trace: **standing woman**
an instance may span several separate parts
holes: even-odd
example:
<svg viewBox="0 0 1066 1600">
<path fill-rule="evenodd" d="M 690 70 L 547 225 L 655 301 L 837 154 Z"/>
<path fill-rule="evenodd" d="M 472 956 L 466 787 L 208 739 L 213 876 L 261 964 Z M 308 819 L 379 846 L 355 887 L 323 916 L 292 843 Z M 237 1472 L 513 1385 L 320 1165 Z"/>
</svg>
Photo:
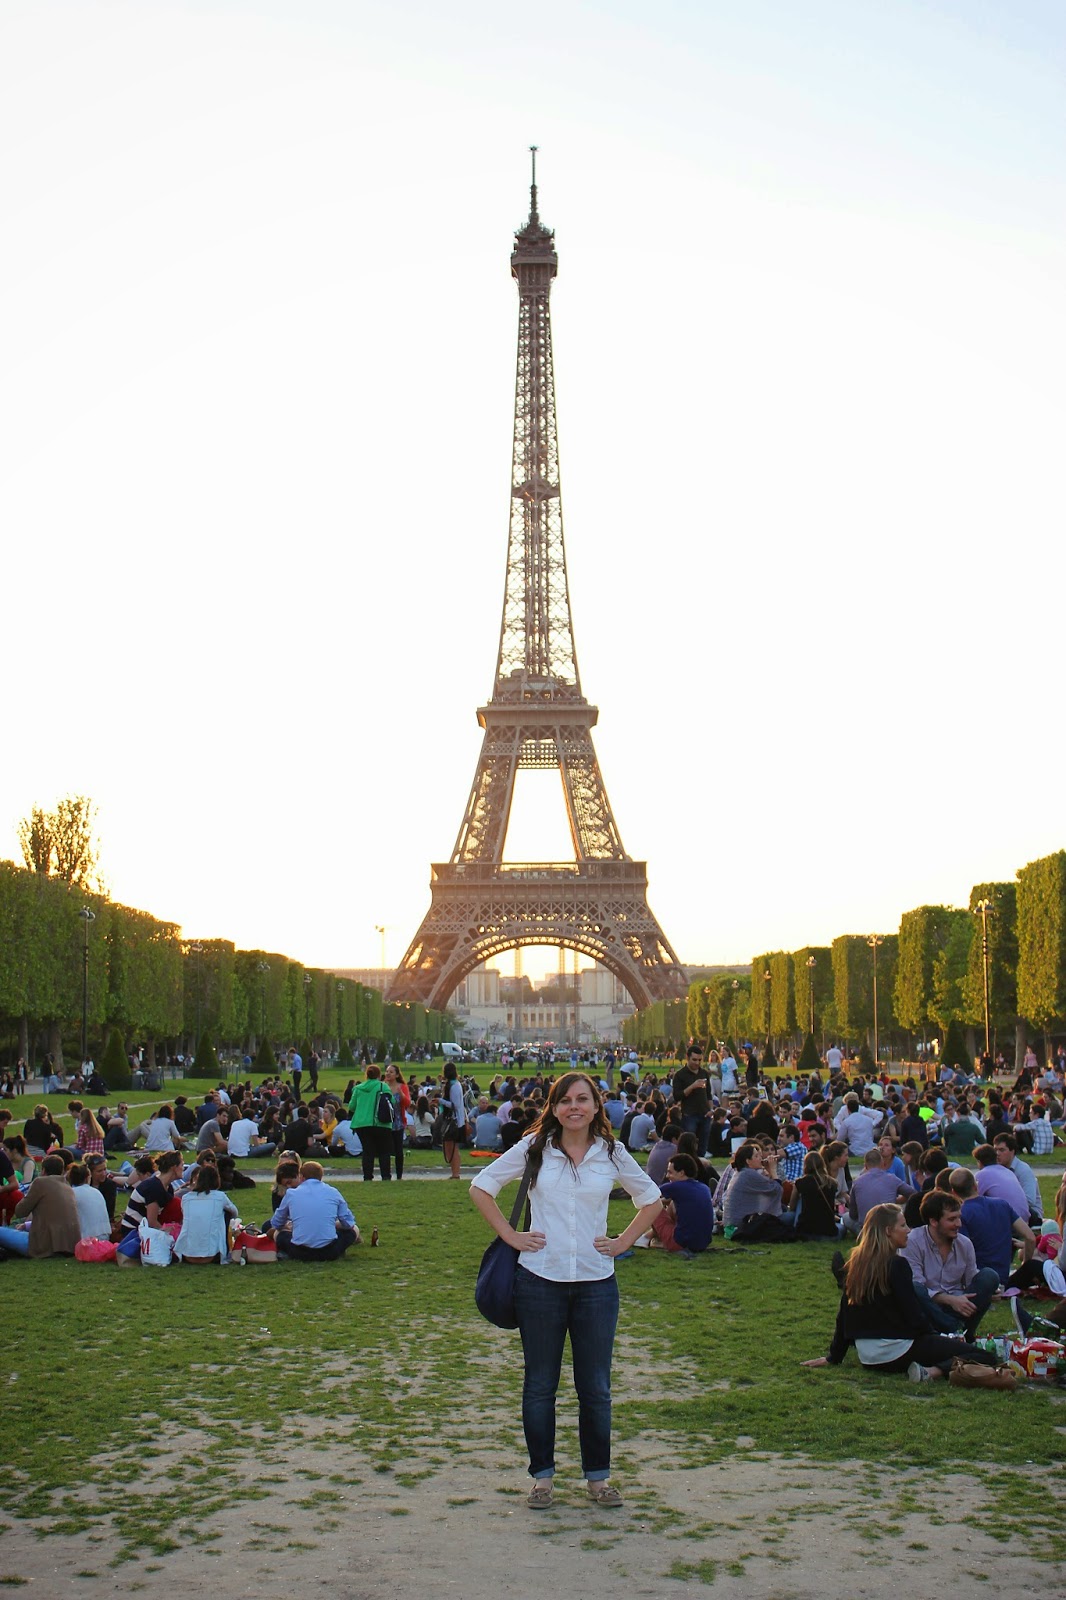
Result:
<svg viewBox="0 0 1066 1600">
<path fill-rule="evenodd" d="M 565 1339 L 569 1332 L 579 1411 L 579 1440 L 588 1497 L 603 1507 L 619 1506 L 622 1496 L 610 1484 L 611 1416 L 611 1360 L 618 1313 L 618 1291 L 613 1264 L 651 1225 L 663 1206 L 656 1185 L 615 1138 L 598 1087 L 587 1075 L 569 1071 L 552 1086 L 547 1105 L 530 1133 L 478 1175 L 471 1185 L 471 1199 L 496 1233 L 521 1254 L 515 1277 L 515 1301 L 524 1354 L 522 1416 L 533 1485 L 526 1502 L 534 1510 L 552 1506 L 555 1459 L 556 1399 Z M 531 1230 L 514 1231 L 499 1209 L 495 1195 L 524 1171 L 529 1162 Z M 639 1210 L 618 1238 L 607 1237 L 608 1199 L 615 1184 L 622 1184 Z"/>
<path fill-rule="evenodd" d="M 466 1142 L 467 1113 L 463 1088 L 458 1079 L 457 1070 L 454 1062 L 449 1061 L 444 1067 L 444 1086 L 441 1102 L 442 1124 L 442 1150 L 445 1162 L 449 1165 L 451 1179 L 460 1179 L 460 1146 Z"/>
<path fill-rule="evenodd" d="M 404 1142 L 406 1130 L 406 1113 L 410 1105 L 411 1099 L 410 1093 L 401 1071 L 394 1065 L 390 1064 L 386 1069 L 385 1082 L 393 1101 L 392 1143 L 397 1181 L 402 1179 L 404 1163 Z"/>
</svg>

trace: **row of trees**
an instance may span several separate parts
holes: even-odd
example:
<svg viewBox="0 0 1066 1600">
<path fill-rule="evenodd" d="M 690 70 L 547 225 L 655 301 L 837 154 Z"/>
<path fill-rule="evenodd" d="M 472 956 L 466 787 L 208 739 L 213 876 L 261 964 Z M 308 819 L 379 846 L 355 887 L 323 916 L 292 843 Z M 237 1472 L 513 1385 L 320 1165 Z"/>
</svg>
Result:
<svg viewBox="0 0 1066 1600">
<path fill-rule="evenodd" d="M 39 1036 L 61 1063 L 64 1040 L 79 1040 L 84 1004 L 91 1042 L 115 1028 L 127 1040 L 144 1044 L 153 1063 L 157 1043 L 171 1050 L 208 1035 L 220 1046 L 252 1048 L 263 1038 L 284 1046 L 305 1038 L 322 1043 L 401 1046 L 453 1038 L 447 1015 L 414 1004 L 384 1005 L 381 992 L 272 952 L 238 950 L 228 940 L 185 941 L 178 926 L 91 893 L 53 872 L 23 870 L 9 862 L 0 862 L 0 1019 L 27 1059 Z"/>
<path fill-rule="evenodd" d="M 805 947 L 794 952 L 767 952 L 754 958 L 749 974 L 713 974 L 690 984 L 682 1031 L 689 1037 L 795 1041 L 808 1032 L 850 1043 L 872 1042 L 875 1025 L 879 1043 L 906 1050 L 935 1036 L 943 1043 L 952 1024 L 965 1029 L 983 1049 L 986 1006 L 993 1049 L 1011 1045 L 1019 1063 L 1031 1034 L 1051 1035 L 1066 1030 L 1066 850 L 1023 866 L 1015 881 L 974 885 L 966 908 L 924 905 L 904 914 L 897 932 L 883 935 L 841 935 L 828 947 Z M 628 1021 L 627 1041 L 650 1048 L 681 1037 L 676 1017 L 660 1004 L 638 1013 Z"/>
</svg>

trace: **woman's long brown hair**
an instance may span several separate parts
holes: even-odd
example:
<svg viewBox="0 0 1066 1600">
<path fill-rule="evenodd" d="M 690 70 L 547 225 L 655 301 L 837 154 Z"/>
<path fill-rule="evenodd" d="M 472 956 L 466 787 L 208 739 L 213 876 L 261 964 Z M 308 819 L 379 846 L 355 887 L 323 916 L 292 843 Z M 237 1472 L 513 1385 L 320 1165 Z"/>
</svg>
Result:
<svg viewBox="0 0 1066 1600">
<path fill-rule="evenodd" d="M 893 1204 L 879 1204 L 872 1208 L 865 1219 L 857 1245 L 848 1258 L 846 1266 L 846 1295 L 850 1304 L 858 1306 L 888 1291 L 890 1266 L 897 1253 L 897 1248 L 888 1237 L 889 1231 L 895 1227 L 903 1213 L 900 1206 Z"/>
</svg>

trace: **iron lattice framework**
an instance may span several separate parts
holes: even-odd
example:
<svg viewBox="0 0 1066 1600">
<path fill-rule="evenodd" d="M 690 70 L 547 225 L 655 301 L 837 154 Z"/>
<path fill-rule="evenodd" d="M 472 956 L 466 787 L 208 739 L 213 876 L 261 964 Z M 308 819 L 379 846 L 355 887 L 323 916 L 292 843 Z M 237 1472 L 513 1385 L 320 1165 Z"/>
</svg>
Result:
<svg viewBox="0 0 1066 1600">
<path fill-rule="evenodd" d="M 582 695 L 575 649 L 564 547 L 549 301 L 557 266 L 554 236 L 538 219 L 535 151 L 529 220 L 516 235 L 510 266 L 520 294 L 508 555 L 499 649 L 492 698 L 477 713 L 484 735 L 480 759 L 450 862 L 432 866 L 431 907 L 388 987 L 386 999 L 443 1008 L 462 978 L 484 961 L 516 946 L 539 944 L 570 947 L 602 963 L 620 979 L 638 1006 L 685 995 L 687 978 L 648 905 L 646 865 L 626 856 L 603 782 L 591 735 L 599 713 Z M 575 860 L 565 863 L 504 864 L 503 855 L 516 775 L 521 769 L 557 769 L 560 773 Z"/>
</svg>

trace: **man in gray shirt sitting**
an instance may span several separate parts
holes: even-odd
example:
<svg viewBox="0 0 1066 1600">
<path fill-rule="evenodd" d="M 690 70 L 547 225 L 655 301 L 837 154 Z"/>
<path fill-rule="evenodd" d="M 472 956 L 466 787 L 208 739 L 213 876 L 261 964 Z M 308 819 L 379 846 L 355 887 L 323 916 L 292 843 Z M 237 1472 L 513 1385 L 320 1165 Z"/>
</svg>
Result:
<svg viewBox="0 0 1066 1600">
<path fill-rule="evenodd" d="M 844 1219 L 845 1231 L 858 1234 L 869 1211 L 878 1204 L 895 1203 L 910 1196 L 912 1192 L 908 1184 L 900 1180 L 896 1173 L 882 1166 L 880 1147 L 875 1147 L 867 1152 L 864 1158 L 864 1170 L 855 1180 L 851 1192 L 848 1215 Z"/>
<path fill-rule="evenodd" d="M 934 1331 L 949 1333 L 964 1331 L 967 1341 L 972 1340 L 977 1327 L 999 1288 L 999 1273 L 992 1267 L 978 1269 L 973 1243 L 961 1232 L 962 1217 L 960 1200 L 954 1195 L 934 1189 L 921 1198 L 921 1214 L 924 1225 L 912 1231 L 902 1253 L 911 1266 L 915 1293 L 927 1312 Z"/>
<path fill-rule="evenodd" d="M 501 1124 L 495 1110 L 486 1096 L 480 1096 L 478 1103 L 478 1107 L 474 1122 L 474 1147 L 483 1150 L 499 1150 L 501 1146 Z"/>
</svg>

